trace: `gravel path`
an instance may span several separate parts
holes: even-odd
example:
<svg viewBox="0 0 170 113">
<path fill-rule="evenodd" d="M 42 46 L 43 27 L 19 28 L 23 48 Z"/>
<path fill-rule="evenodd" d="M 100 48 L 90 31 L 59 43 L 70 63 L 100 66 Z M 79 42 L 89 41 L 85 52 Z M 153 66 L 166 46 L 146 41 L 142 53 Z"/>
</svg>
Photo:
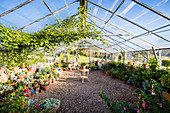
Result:
<svg viewBox="0 0 170 113">
<path fill-rule="evenodd" d="M 110 113 L 109 107 L 107 105 L 103 100 L 99 98 L 99 90 L 103 91 L 107 96 L 111 98 L 112 101 L 120 101 L 120 97 L 121 98 L 129 97 L 131 101 L 135 101 L 137 98 L 137 94 L 132 86 L 127 84 L 123 84 L 123 82 L 117 79 L 113 79 L 109 76 L 108 76 L 101 71 L 100 70 L 96 71 L 91 71 L 89 75 L 89 79 L 90 81 L 89 83 L 86 79 L 84 83 L 77 79 L 78 77 L 78 71 L 73 70 L 75 71 L 64 71 L 61 76 L 59 81 L 54 82 L 56 83 L 50 84 L 49 90 L 43 92 L 32 96 L 29 98 L 35 99 L 42 100 L 46 98 L 53 98 L 60 99 L 61 101 L 61 105 L 59 109 L 58 108 L 58 113 Z"/>
</svg>

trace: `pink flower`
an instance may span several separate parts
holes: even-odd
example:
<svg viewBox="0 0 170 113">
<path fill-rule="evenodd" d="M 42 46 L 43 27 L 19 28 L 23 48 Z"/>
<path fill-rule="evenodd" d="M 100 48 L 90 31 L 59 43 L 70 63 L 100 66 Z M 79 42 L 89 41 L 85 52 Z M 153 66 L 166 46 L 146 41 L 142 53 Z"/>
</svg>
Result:
<svg viewBox="0 0 170 113">
<path fill-rule="evenodd" d="M 143 103 L 142 106 L 145 110 L 145 103 Z"/>
<path fill-rule="evenodd" d="M 152 87 L 153 89 L 153 84 Z"/>
<path fill-rule="evenodd" d="M 30 113 L 29 109 L 28 112 L 29 113 Z"/>
<path fill-rule="evenodd" d="M 99 99 L 102 97 L 98 96 Z"/>
<path fill-rule="evenodd" d="M 162 103 L 158 103 L 156 104 L 160 105 L 161 109 L 162 107 Z"/>
<path fill-rule="evenodd" d="M 138 108 L 137 113 L 140 113 L 140 110 Z"/>
<path fill-rule="evenodd" d="M 138 68 L 139 67 L 135 68 L 138 69 Z"/>
<path fill-rule="evenodd" d="M 148 113 L 150 111 L 148 110 L 146 113 Z"/>
<path fill-rule="evenodd" d="M 38 105 L 34 108 L 39 109 L 39 106 Z"/>
<path fill-rule="evenodd" d="M 28 97 L 28 94 L 26 94 L 26 97 Z"/>
<path fill-rule="evenodd" d="M 28 92 L 29 89 L 25 89 L 25 92 Z"/>
<path fill-rule="evenodd" d="M 126 97 L 126 99 L 129 99 L 129 97 Z"/>
<path fill-rule="evenodd" d="M 125 73 L 125 71 L 122 72 Z"/>
<path fill-rule="evenodd" d="M 124 107 L 124 110 L 126 110 L 126 107 Z"/>
</svg>

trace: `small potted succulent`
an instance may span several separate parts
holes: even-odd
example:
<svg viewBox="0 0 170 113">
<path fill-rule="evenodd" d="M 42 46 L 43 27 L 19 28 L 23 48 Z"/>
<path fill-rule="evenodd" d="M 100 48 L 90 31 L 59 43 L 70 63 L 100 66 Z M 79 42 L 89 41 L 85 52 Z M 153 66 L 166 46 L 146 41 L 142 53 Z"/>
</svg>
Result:
<svg viewBox="0 0 170 113">
<path fill-rule="evenodd" d="M 40 90 L 40 86 L 39 85 L 35 87 L 35 90 L 38 91 Z"/>
<path fill-rule="evenodd" d="M 55 81 L 55 79 L 53 75 L 52 77 L 52 83 L 56 82 Z"/>
<path fill-rule="evenodd" d="M 39 79 L 39 85 L 43 85 L 44 83 L 43 79 Z"/>
<path fill-rule="evenodd" d="M 36 81 L 34 81 L 33 83 L 33 87 L 34 89 L 37 85 L 38 87 L 38 82 Z"/>
<path fill-rule="evenodd" d="M 42 87 L 44 91 L 48 90 L 49 88 L 49 84 L 48 83 L 44 83 L 44 85 Z"/>
<path fill-rule="evenodd" d="M 57 82 L 58 74 L 55 74 L 54 77 Z"/>
</svg>

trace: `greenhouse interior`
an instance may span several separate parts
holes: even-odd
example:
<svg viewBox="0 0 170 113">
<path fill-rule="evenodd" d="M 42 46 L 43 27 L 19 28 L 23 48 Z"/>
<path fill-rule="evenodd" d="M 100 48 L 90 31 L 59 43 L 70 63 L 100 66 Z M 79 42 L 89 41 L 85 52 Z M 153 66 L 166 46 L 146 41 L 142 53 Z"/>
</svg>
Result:
<svg viewBox="0 0 170 113">
<path fill-rule="evenodd" d="M 0 91 L 0 113 L 90 113 L 170 113 L 170 0 L 0 0 Z"/>
</svg>

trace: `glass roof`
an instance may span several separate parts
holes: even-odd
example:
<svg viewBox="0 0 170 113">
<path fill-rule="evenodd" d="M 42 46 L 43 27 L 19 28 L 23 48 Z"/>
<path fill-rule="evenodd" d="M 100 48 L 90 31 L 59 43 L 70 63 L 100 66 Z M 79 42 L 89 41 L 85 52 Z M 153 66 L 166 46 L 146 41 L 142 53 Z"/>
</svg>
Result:
<svg viewBox="0 0 170 113">
<path fill-rule="evenodd" d="M 77 14 L 78 10 L 77 9 L 81 3 L 86 4 L 88 9 L 92 9 L 92 11 L 89 11 L 87 15 L 88 17 L 86 21 L 91 23 L 96 26 L 96 28 L 104 34 L 103 38 L 110 46 L 103 44 L 99 41 L 90 39 L 87 39 L 86 41 L 109 52 L 127 51 L 131 51 L 150 50 L 154 47 L 158 49 L 170 48 L 170 0 L 0 0 L 0 22 L 8 27 L 15 26 L 17 30 L 21 30 L 25 32 L 32 33 L 44 28 L 48 24 L 52 24 L 56 23 L 56 19 L 64 20 L 66 18 Z M 50 13 L 53 11 L 54 15 Z M 66 47 L 65 45 L 61 47 Z"/>
</svg>

